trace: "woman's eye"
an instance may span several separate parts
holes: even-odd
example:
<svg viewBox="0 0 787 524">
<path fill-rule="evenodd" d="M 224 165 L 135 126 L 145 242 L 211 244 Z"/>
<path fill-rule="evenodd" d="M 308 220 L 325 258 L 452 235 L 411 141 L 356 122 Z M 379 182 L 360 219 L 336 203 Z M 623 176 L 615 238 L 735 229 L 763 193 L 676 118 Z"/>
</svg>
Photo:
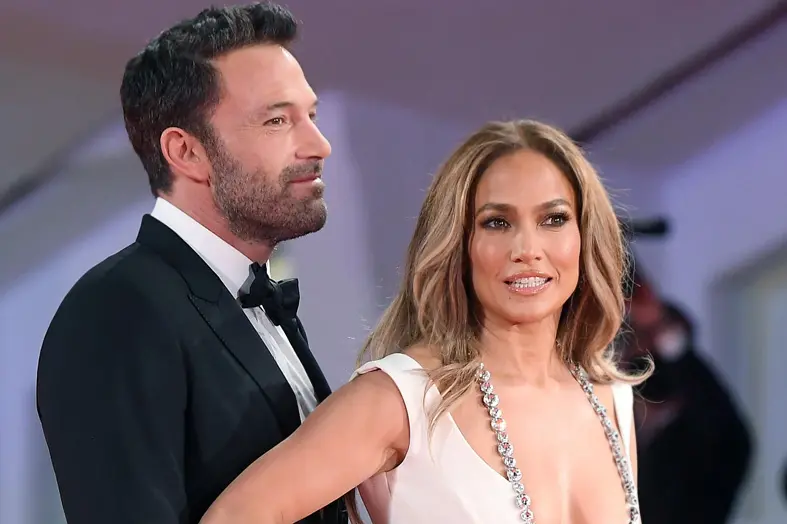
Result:
<svg viewBox="0 0 787 524">
<path fill-rule="evenodd" d="M 565 213 L 559 213 L 548 216 L 544 222 L 545 225 L 555 227 L 560 227 L 564 225 L 569 220 L 569 216 Z"/>
<path fill-rule="evenodd" d="M 496 218 L 491 218 L 484 221 L 483 227 L 490 229 L 502 229 L 508 227 L 509 223 L 503 218 L 495 217 Z"/>
</svg>

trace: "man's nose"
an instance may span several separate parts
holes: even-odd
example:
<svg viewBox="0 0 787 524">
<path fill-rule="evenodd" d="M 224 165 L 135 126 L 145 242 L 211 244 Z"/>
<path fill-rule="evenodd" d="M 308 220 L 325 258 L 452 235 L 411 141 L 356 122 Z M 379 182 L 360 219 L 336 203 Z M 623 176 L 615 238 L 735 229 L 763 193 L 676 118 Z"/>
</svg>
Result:
<svg viewBox="0 0 787 524">
<path fill-rule="evenodd" d="M 318 128 L 315 122 L 308 121 L 302 131 L 302 136 L 300 137 L 301 143 L 297 153 L 300 158 L 305 159 L 324 159 L 331 155 L 332 149 L 331 144 Z"/>
</svg>

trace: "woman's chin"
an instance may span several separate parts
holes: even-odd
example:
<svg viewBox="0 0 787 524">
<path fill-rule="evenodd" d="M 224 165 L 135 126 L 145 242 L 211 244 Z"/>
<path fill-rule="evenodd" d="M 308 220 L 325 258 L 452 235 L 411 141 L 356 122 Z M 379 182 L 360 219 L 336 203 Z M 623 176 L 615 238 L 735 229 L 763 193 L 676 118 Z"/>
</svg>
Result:
<svg viewBox="0 0 787 524">
<path fill-rule="evenodd" d="M 503 316 L 509 324 L 518 328 L 527 328 L 531 327 L 536 328 L 546 325 L 556 327 L 560 314 L 561 310 L 548 307 L 535 308 L 531 307 L 527 308 L 513 308 L 509 307 L 503 312 Z"/>
</svg>

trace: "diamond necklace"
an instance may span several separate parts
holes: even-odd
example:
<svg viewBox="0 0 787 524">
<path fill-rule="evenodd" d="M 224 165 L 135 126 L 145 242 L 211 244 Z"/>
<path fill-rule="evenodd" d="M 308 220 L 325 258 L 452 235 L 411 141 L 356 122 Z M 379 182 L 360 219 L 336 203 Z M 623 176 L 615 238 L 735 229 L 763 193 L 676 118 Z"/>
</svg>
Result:
<svg viewBox="0 0 787 524">
<path fill-rule="evenodd" d="M 488 409 L 491 420 L 491 426 L 497 436 L 498 450 L 506 469 L 506 475 L 515 493 L 515 502 L 520 511 L 520 519 L 527 524 L 535 524 L 534 514 L 531 508 L 531 499 L 525 492 L 522 482 L 522 471 L 517 467 L 513 452 L 513 446 L 509 441 L 506 423 L 498 406 L 500 401 L 491 382 L 491 374 L 481 362 L 477 375 L 477 380 L 483 396 L 483 403 Z M 639 524 L 639 506 L 632 472 L 618 432 L 615 428 L 604 407 L 594 392 L 594 388 L 585 370 L 576 363 L 569 370 L 580 385 L 601 422 L 612 452 L 625 494 L 628 511 L 629 524 Z"/>
</svg>

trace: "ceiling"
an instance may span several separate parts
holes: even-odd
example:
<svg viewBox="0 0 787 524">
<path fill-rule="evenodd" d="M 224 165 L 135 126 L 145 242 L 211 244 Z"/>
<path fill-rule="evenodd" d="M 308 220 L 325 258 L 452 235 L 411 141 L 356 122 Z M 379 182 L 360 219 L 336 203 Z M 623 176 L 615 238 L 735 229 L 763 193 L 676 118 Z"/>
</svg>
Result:
<svg viewBox="0 0 787 524">
<path fill-rule="evenodd" d="M 644 175 L 674 172 L 676 167 L 724 141 L 787 100 L 787 70 L 785 58 L 787 54 L 787 23 L 781 23 L 715 65 L 694 76 L 677 90 L 650 105 L 635 116 L 621 123 L 593 143 L 594 161 L 608 167 L 614 165 L 638 171 Z"/>
<path fill-rule="evenodd" d="M 492 118 L 527 116 L 542 118 L 569 129 L 580 125 L 641 88 L 690 55 L 705 48 L 736 27 L 779 2 L 775 0 L 719 1 L 715 0 L 629 2 L 624 0 L 524 2 L 519 0 L 428 2 L 421 0 L 330 1 L 292 0 L 286 3 L 303 22 L 301 40 L 295 50 L 317 90 L 336 89 L 354 92 L 450 120 L 475 123 Z M 117 91 L 124 62 L 164 27 L 205 7 L 204 0 L 137 1 L 77 0 L 56 3 L 49 0 L 4 0 L 0 6 L 0 119 L 1 195 L 14 183 L 37 172 L 55 169 L 64 156 L 108 121 L 119 116 Z"/>
</svg>

